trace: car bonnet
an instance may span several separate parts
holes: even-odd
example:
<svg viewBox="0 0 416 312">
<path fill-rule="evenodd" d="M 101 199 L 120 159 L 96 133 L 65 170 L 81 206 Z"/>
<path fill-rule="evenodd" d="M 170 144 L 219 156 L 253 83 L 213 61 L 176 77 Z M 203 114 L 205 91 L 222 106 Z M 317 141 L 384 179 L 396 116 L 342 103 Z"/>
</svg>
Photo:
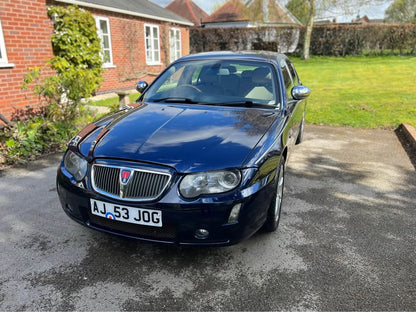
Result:
<svg viewBox="0 0 416 312">
<path fill-rule="evenodd" d="M 116 119 L 103 128 L 97 129 L 95 133 L 81 143 L 79 148 L 84 155 L 88 152 L 91 158 L 121 159 L 142 162 L 162 164 L 174 168 L 180 172 L 191 172 L 240 167 L 248 155 L 267 131 L 277 115 L 272 109 L 264 109 L 225 107 L 194 105 L 143 104 L 135 110 Z"/>
</svg>

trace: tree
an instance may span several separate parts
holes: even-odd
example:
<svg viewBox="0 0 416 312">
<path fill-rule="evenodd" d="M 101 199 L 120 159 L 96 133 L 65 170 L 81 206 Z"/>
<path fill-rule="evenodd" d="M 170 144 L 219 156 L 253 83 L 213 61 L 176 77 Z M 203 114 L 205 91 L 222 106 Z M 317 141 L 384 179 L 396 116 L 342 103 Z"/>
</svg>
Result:
<svg viewBox="0 0 416 312">
<path fill-rule="evenodd" d="M 385 12 L 386 19 L 388 22 L 399 23 L 416 23 L 416 0 L 395 0 L 387 9 Z"/>
<path fill-rule="evenodd" d="M 218 1 L 214 4 L 212 8 L 212 12 L 215 12 L 216 11 L 224 5 L 227 1 L 228 0 L 222 0 Z"/>
<path fill-rule="evenodd" d="M 308 5 L 309 7 L 309 11 L 307 24 L 306 29 L 304 43 L 303 55 L 303 59 L 307 60 L 309 59 L 310 49 L 310 45 L 313 27 L 314 23 L 314 19 L 316 14 L 316 5 L 315 0 L 307 0 Z"/>
<path fill-rule="evenodd" d="M 308 4 L 306 0 L 291 0 L 287 3 L 286 8 L 304 25 L 306 25 L 308 21 L 310 9 Z"/>
<path fill-rule="evenodd" d="M 313 27 L 315 18 L 330 14 L 338 15 L 341 14 L 349 14 L 356 13 L 357 8 L 366 5 L 386 2 L 389 0 L 353 0 L 355 1 L 347 0 L 291 0 L 288 4 L 294 5 L 296 3 L 300 4 L 295 8 L 299 11 L 301 7 L 307 8 L 308 12 L 303 18 L 305 19 L 307 18 L 305 35 L 304 42 L 303 59 L 309 59 L 310 49 L 310 45 L 312 34 Z M 416 1 L 416 0 L 407 0 L 410 1 Z"/>
</svg>

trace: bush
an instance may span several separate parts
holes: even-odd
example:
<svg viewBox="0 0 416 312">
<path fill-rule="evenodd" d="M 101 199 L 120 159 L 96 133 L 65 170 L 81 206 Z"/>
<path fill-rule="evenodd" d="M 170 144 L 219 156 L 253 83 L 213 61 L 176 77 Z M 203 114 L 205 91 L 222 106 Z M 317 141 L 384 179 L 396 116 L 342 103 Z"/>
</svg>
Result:
<svg viewBox="0 0 416 312">
<path fill-rule="evenodd" d="M 3 131 L 0 135 L 0 138 L 6 143 L 0 147 L 7 163 L 13 163 L 22 160 L 28 160 L 33 159 L 40 155 L 44 154 L 48 152 L 58 150 L 60 146 L 60 142 L 68 142 L 70 135 L 70 128 L 69 124 L 65 125 L 58 123 L 53 123 L 41 116 L 37 116 L 25 121 L 18 121 L 10 127 L 3 129 Z"/>
<path fill-rule="evenodd" d="M 254 28 L 192 28 L 190 32 L 190 39 L 191 45 L 190 49 L 191 53 L 219 50 L 231 50 L 235 51 L 244 50 L 266 50 L 286 52 L 295 48 L 298 42 L 301 27 L 258 27 Z"/>
<path fill-rule="evenodd" d="M 22 88 L 28 88 L 33 85 L 33 90 L 39 99 L 39 107 L 35 109 L 32 108 L 25 112 L 19 112 L 18 121 L 0 130 L 0 150 L 4 162 L 11 163 L 35 158 L 39 155 L 61 149 L 79 129 L 84 124 L 92 120 L 88 114 L 84 114 L 85 110 L 83 103 L 99 87 L 102 80 L 102 71 L 101 46 L 94 19 L 89 12 L 74 6 L 65 7 L 50 7 L 48 13 L 54 21 L 54 33 L 52 37 L 53 52 L 55 56 L 47 62 L 47 66 L 43 68 L 33 68 L 26 74 Z"/>
<path fill-rule="evenodd" d="M 11 164 L 19 162 L 24 163 L 25 161 L 35 159 L 41 155 L 52 152 L 61 151 L 65 148 L 70 139 L 86 124 L 92 121 L 94 117 L 89 111 L 81 109 L 78 116 L 75 120 L 67 120 L 53 121 L 44 113 L 31 116 L 29 119 L 16 121 L 9 126 L 0 129 L 0 148 L 1 162 Z"/>
<path fill-rule="evenodd" d="M 416 24 L 371 24 L 351 25 L 333 24 L 335 25 L 314 26 L 311 41 L 311 55 L 339 56 L 371 54 L 376 55 L 384 55 L 386 50 L 394 53 L 410 55 L 416 55 Z M 218 50 L 261 50 L 280 51 L 285 52 L 294 50 L 299 53 L 303 48 L 304 27 L 270 27 L 248 28 L 193 28 L 190 33 L 191 53 Z"/>
<path fill-rule="evenodd" d="M 416 40 L 416 25 L 410 24 L 393 25 L 389 24 L 383 24 L 377 25 L 366 24 L 362 25 L 338 25 L 316 26 L 313 30 L 311 44 L 311 54 L 315 55 L 328 56 L 364 55 L 372 51 L 372 55 L 385 55 L 384 50 L 397 51 L 399 55 L 408 54 L 415 54 Z"/>
<path fill-rule="evenodd" d="M 86 98 L 90 97 L 102 82 L 102 69 L 101 46 L 94 19 L 89 12 L 74 6 L 66 7 L 50 7 L 47 14 L 54 19 L 54 34 L 52 38 L 54 57 L 48 61 L 46 68 L 32 68 L 25 77 L 23 87 L 27 89 L 30 84 L 34 83 L 34 92 L 38 96 L 40 104 L 47 105 L 47 117 L 52 120 L 73 120 L 76 116 L 78 108 Z M 46 76 L 41 74 L 46 70 L 56 74 Z"/>
</svg>

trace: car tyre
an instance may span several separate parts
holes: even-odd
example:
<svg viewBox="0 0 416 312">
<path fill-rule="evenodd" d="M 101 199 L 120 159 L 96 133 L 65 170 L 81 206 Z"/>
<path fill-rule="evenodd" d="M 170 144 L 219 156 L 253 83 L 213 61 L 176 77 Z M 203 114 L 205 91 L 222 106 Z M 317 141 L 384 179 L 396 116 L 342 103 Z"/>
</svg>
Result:
<svg viewBox="0 0 416 312">
<path fill-rule="evenodd" d="M 266 221 L 264 225 L 264 230 L 267 232 L 271 232 L 275 231 L 278 227 L 280 220 L 282 205 L 284 185 L 285 165 L 285 160 L 282 155 L 279 165 L 277 169 L 277 175 L 276 180 L 275 193 L 272 201 L 269 208 L 267 217 Z"/>
<path fill-rule="evenodd" d="M 305 114 L 303 114 L 303 116 L 299 129 L 299 133 L 295 144 L 300 144 L 303 140 L 304 127 L 305 121 Z"/>
</svg>

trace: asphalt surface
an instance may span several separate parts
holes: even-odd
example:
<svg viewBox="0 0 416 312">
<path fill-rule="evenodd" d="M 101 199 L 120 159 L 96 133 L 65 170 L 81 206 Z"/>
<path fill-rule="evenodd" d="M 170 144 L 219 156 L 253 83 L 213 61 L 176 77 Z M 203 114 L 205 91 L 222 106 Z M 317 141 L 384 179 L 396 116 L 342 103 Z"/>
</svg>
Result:
<svg viewBox="0 0 416 312">
<path fill-rule="evenodd" d="M 26 168 L 9 169 L 0 173 L 0 307 L 0 311 L 31 310 L 388 310 L 416 310 L 416 171 L 394 133 L 386 130 L 363 130 L 308 126 L 305 133 L 305 141 L 297 147 L 289 160 L 287 171 L 283 214 L 278 231 L 272 234 L 260 233 L 236 246 L 221 248 L 177 248 L 147 244 L 115 237 L 87 229 L 69 219 L 61 209 L 56 193 L 55 178 L 59 155 L 33 163 Z"/>
</svg>

